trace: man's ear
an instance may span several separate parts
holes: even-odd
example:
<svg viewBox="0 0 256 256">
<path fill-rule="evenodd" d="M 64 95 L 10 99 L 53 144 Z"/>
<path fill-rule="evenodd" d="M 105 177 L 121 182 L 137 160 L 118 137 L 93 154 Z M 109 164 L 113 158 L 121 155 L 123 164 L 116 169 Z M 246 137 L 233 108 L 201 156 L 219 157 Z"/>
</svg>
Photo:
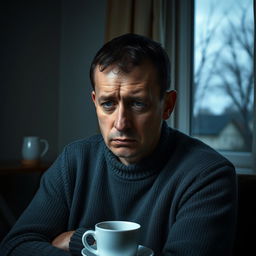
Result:
<svg viewBox="0 0 256 256">
<path fill-rule="evenodd" d="M 95 91 L 92 91 L 91 96 L 92 100 L 94 103 L 95 105 L 96 103 L 96 98 Z"/>
<path fill-rule="evenodd" d="M 176 101 L 177 96 L 177 92 L 175 90 L 171 90 L 171 91 L 166 92 L 164 98 L 164 109 L 163 116 L 162 116 L 164 120 L 167 120 L 170 116 L 173 111 Z"/>
</svg>

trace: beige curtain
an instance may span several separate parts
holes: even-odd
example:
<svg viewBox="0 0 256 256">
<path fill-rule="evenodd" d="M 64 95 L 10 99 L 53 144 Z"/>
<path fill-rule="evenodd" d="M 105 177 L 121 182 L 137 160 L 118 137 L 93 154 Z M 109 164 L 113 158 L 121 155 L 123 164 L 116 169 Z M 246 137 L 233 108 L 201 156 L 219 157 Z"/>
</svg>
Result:
<svg viewBox="0 0 256 256">
<path fill-rule="evenodd" d="M 134 33 L 143 35 L 153 39 L 159 42 L 164 45 L 165 39 L 165 20 L 166 0 L 108 0 L 107 23 L 105 40 L 108 41 L 115 37 L 125 33 Z"/>
</svg>

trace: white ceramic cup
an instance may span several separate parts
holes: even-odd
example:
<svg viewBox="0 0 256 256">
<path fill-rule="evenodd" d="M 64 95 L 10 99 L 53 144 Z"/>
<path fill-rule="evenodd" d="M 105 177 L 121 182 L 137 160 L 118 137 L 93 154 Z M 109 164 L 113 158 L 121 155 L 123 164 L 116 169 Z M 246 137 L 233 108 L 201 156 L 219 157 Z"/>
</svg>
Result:
<svg viewBox="0 0 256 256">
<path fill-rule="evenodd" d="M 39 137 L 33 136 L 23 137 L 22 154 L 22 158 L 25 160 L 37 160 L 41 158 L 45 155 L 49 148 L 49 146 L 48 141 L 44 139 L 40 139 Z M 42 147 L 42 142 L 44 145 L 43 149 Z"/>
<path fill-rule="evenodd" d="M 138 241 L 140 225 L 136 223 L 132 222 L 122 221 L 105 221 L 107 222 L 102 222 L 95 225 L 95 230 L 88 230 L 83 234 L 82 239 L 83 244 L 88 251 L 93 254 L 99 256 L 134 256 L 137 254 L 138 246 Z M 90 245 L 88 244 L 87 239 L 89 235 L 93 236 L 96 241 L 97 250 Z"/>
</svg>

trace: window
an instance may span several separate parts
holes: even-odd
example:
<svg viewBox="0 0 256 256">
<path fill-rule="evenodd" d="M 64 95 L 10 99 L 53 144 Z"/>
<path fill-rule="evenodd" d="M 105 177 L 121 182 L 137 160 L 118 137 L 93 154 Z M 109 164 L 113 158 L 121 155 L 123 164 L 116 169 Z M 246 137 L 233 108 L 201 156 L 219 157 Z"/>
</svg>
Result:
<svg viewBox="0 0 256 256">
<path fill-rule="evenodd" d="M 189 1 L 181 0 L 175 1 L 176 16 L 172 18 L 171 29 L 173 36 L 166 41 L 171 44 L 175 50 L 169 51 L 173 65 L 175 65 L 174 78 L 174 83 L 179 96 L 173 125 L 184 132 L 200 139 L 217 150 L 233 162 L 239 171 L 248 171 L 255 170 L 256 153 L 255 100 L 253 63 L 254 27 L 253 0 L 229 0 L 225 1 L 213 0 L 201 0 Z"/>
<path fill-rule="evenodd" d="M 195 0 L 194 58 L 194 80 L 192 92 L 191 125 L 191 135 L 195 136 L 227 156 L 233 153 L 240 153 L 249 156 L 252 152 L 254 94 L 253 71 L 253 50 L 254 40 L 253 0 L 230 0 L 222 1 L 210 0 L 206 1 L 202 0 Z M 240 163 L 243 161 L 240 156 Z"/>
</svg>

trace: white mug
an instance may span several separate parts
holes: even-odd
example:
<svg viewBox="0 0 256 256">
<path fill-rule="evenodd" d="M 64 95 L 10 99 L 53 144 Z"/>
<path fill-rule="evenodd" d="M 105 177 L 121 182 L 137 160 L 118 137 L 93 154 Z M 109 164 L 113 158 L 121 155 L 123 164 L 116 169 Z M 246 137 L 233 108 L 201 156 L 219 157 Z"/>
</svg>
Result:
<svg viewBox="0 0 256 256">
<path fill-rule="evenodd" d="M 25 160 L 38 160 L 43 157 L 46 153 L 48 151 L 49 147 L 48 141 L 44 139 L 40 139 L 39 137 L 33 136 L 23 137 L 22 154 L 22 158 Z M 44 147 L 42 151 L 41 143 L 45 144 L 44 145 Z"/>
<path fill-rule="evenodd" d="M 89 230 L 84 233 L 82 237 L 82 241 L 85 248 L 87 250 L 94 255 L 99 256 L 133 256 L 137 255 L 139 234 L 140 225 L 136 223 L 132 222 L 124 221 L 105 221 L 107 222 L 102 222 L 95 225 L 95 230 Z M 87 241 L 87 237 L 91 235 L 96 241 L 97 250 L 92 247 L 94 246 L 89 245 Z"/>
</svg>

